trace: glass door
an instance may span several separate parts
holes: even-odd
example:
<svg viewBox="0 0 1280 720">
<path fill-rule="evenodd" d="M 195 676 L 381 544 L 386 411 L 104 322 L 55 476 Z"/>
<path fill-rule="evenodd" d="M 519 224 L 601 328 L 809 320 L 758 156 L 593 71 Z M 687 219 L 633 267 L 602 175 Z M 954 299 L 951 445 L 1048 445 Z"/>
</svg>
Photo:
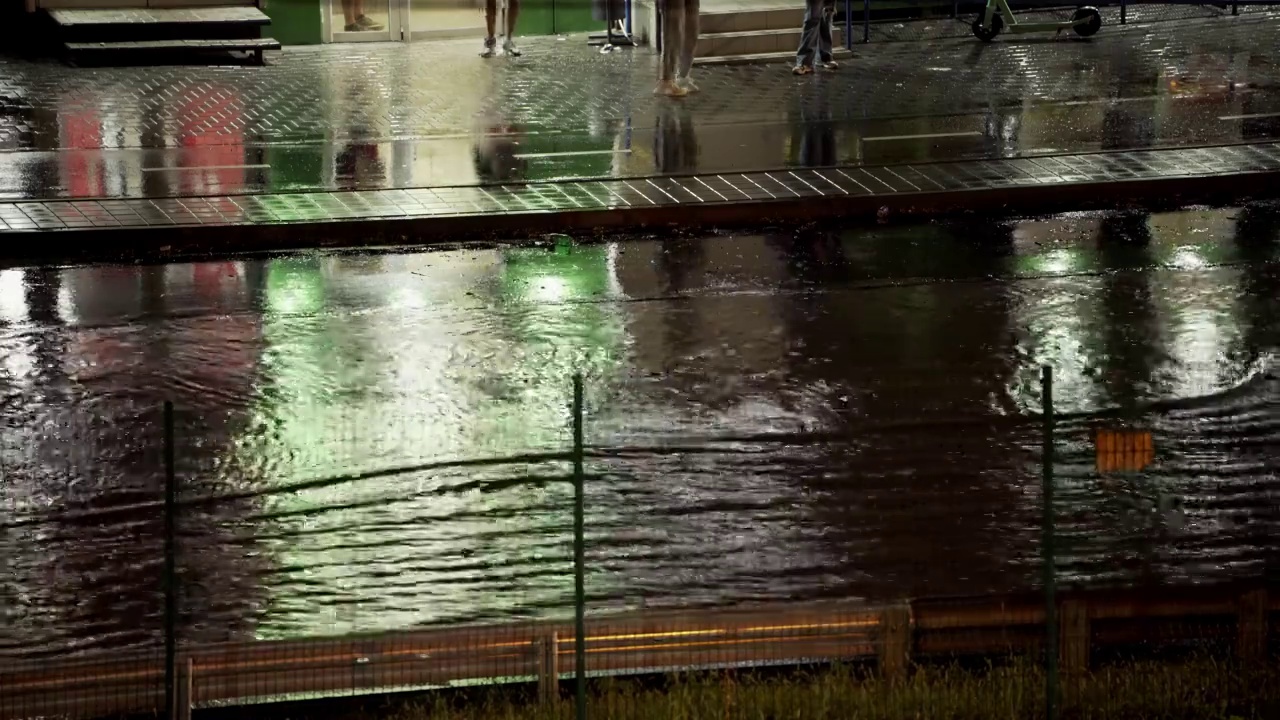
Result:
<svg viewBox="0 0 1280 720">
<path fill-rule="evenodd" d="M 403 36 L 401 23 L 400 0 L 328 0 L 329 11 L 327 17 L 330 40 L 334 42 L 357 42 L 401 40 Z"/>
<path fill-rule="evenodd" d="M 407 36 L 412 40 L 459 38 L 468 37 L 475 38 L 478 48 L 485 35 L 485 0 L 407 0 Z"/>
<path fill-rule="evenodd" d="M 552 35 L 604 30 L 606 17 L 611 18 L 616 26 L 625 26 L 627 9 L 631 6 L 630 0 L 507 0 L 506 4 L 518 6 L 516 36 Z M 485 0 L 399 0 L 404 6 L 405 37 L 411 39 L 476 38 L 478 43 L 485 35 Z M 499 8 L 504 5 L 503 0 L 496 0 Z M 499 18 L 496 23 L 501 27 L 502 22 Z"/>
</svg>

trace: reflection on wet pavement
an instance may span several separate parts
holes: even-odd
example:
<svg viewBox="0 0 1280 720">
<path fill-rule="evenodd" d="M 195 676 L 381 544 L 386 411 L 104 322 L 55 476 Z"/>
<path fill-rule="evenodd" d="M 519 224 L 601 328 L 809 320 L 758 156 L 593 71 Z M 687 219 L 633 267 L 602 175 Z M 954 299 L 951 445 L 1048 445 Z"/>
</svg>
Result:
<svg viewBox="0 0 1280 720">
<path fill-rule="evenodd" d="M 846 232 L 811 227 L 796 233 L 413 254 L 300 256 L 263 262 L 0 271 L 1 506 L 12 521 L 48 521 L 0 528 L 0 653 L 34 654 L 60 643 L 119 646 L 149 641 L 159 632 L 160 519 L 137 505 L 160 498 L 158 408 L 168 398 L 177 405 L 179 473 L 185 499 L 245 491 L 240 501 L 190 509 L 180 520 L 185 638 L 199 640 L 310 635 L 443 622 L 562 614 L 571 595 L 569 489 L 553 483 L 476 489 L 475 481 L 541 478 L 565 471 L 553 463 L 426 469 L 301 490 L 280 490 L 299 481 L 420 462 L 502 456 L 565 447 L 569 375 L 579 369 L 588 375 L 588 441 L 603 453 L 590 463 L 588 588 L 593 608 L 835 596 L 876 598 L 1002 590 L 1034 583 L 1038 567 L 1038 367 L 1054 366 L 1061 426 L 1060 501 L 1063 582 L 1197 580 L 1274 571 L 1277 555 L 1274 455 L 1280 436 L 1274 357 L 1280 342 L 1280 210 L 1257 207 L 1158 214 L 1088 215 L 1018 222 L 980 221 Z M 1090 476 L 1089 423 L 1109 408 L 1139 419 L 1156 432 L 1159 463 L 1151 473 L 1112 483 Z M 796 157 L 820 157 L 824 139 L 818 135 Z M 636 446 L 677 446 L 698 451 L 642 452 Z"/>
<path fill-rule="evenodd" d="M 701 67 L 698 96 L 676 103 L 651 97 L 653 59 L 642 50 L 602 56 L 580 42 L 535 41 L 519 62 L 485 64 L 466 46 L 446 42 L 290 50 L 266 68 L 119 68 L 88 71 L 0 58 L 0 149 L 0 199 L 67 197 L 159 197 L 311 190 L 436 187 L 494 182 L 484 147 L 509 140 L 523 180 L 643 176 L 690 171 L 725 173 L 812 165 L 816 159 L 800 149 L 820 140 L 826 164 L 875 164 L 1239 142 L 1277 137 L 1280 109 L 1272 51 L 1280 26 L 1270 13 L 1116 29 L 1092 42 L 1002 43 L 981 47 L 969 39 L 870 46 L 835 74 L 797 80 L 781 65 Z"/>
</svg>

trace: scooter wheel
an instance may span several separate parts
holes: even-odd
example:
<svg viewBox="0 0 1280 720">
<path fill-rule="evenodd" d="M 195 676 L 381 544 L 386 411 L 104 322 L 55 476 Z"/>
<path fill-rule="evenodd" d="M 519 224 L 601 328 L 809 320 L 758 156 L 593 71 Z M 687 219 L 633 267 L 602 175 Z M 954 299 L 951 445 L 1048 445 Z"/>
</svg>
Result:
<svg viewBox="0 0 1280 720">
<path fill-rule="evenodd" d="M 984 42 L 990 42 L 1003 30 L 1003 18 L 998 14 L 994 14 L 991 19 L 991 24 L 989 28 L 984 27 L 982 14 L 975 20 L 972 26 L 972 31 L 975 37 Z"/>
<path fill-rule="evenodd" d="M 1096 8 L 1090 7 L 1081 7 L 1076 10 L 1072 18 L 1072 27 L 1074 32 L 1081 37 L 1091 37 L 1099 31 L 1102 25 L 1102 19 L 1100 13 Z"/>
</svg>

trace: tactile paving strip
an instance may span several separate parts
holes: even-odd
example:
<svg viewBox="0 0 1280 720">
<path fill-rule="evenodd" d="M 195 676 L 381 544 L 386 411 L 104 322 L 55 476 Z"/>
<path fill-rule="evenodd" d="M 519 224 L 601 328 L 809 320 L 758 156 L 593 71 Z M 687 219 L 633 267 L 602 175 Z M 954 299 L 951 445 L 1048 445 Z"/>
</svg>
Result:
<svg viewBox="0 0 1280 720">
<path fill-rule="evenodd" d="M 1032 186 L 1066 186 L 1280 171 L 1280 142 L 1189 148 L 1173 148 L 1087 154 L 877 166 L 858 166 L 682 176 L 383 190 L 231 195 L 156 199 L 79 199 L 0 203 L 0 233 L 169 227 L 281 225 L 333 221 L 414 219 L 526 215 L 666 207 L 691 207 L 839 197 L 871 197 L 985 191 Z"/>
</svg>

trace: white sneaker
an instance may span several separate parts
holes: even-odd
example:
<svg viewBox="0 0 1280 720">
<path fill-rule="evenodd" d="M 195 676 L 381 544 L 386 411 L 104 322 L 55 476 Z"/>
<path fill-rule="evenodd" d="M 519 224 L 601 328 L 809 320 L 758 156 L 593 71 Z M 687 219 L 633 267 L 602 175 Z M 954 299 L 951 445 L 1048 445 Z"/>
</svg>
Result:
<svg viewBox="0 0 1280 720">
<path fill-rule="evenodd" d="M 522 53 L 515 45 L 512 39 L 508 38 L 504 40 L 503 46 L 503 50 L 506 55 L 513 57 L 519 57 Z"/>
</svg>

